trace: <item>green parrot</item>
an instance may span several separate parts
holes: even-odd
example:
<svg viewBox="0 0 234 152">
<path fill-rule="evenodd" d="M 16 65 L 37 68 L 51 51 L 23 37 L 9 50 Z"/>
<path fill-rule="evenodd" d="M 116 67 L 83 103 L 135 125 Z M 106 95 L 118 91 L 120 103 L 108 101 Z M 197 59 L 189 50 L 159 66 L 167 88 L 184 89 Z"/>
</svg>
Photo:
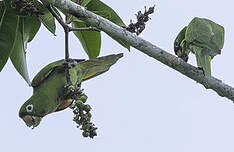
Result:
<svg viewBox="0 0 234 152">
<path fill-rule="evenodd" d="M 33 94 L 21 107 L 19 113 L 20 118 L 22 118 L 28 127 L 35 127 L 39 125 L 42 118 L 48 114 L 62 110 L 68 107 L 73 103 L 73 99 L 65 97 L 66 88 L 72 88 L 77 89 L 81 82 L 87 80 L 103 73 L 109 70 L 110 66 L 111 66 L 117 62 L 117 60 L 123 56 L 122 52 L 121 54 L 111 55 L 101 57 L 94 59 L 86 60 L 82 60 L 70 59 L 71 66 L 72 67 L 68 68 L 64 65 L 65 61 L 61 60 L 51 63 L 43 68 L 33 79 L 31 85 L 33 88 Z M 67 77 L 68 72 L 70 76 L 70 80 L 71 84 L 68 84 Z"/>
<path fill-rule="evenodd" d="M 224 42 L 224 29 L 221 25 L 217 24 L 212 21 L 208 19 L 195 17 L 189 24 L 189 25 L 183 28 L 180 32 L 176 38 L 174 42 L 174 50 L 176 55 L 181 58 L 186 62 L 187 62 L 188 58 L 188 54 L 191 52 L 195 54 L 198 67 L 203 69 L 204 73 L 206 77 L 211 77 L 211 59 L 218 54 L 221 54 L 221 49 L 223 48 Z"/>
</svg>

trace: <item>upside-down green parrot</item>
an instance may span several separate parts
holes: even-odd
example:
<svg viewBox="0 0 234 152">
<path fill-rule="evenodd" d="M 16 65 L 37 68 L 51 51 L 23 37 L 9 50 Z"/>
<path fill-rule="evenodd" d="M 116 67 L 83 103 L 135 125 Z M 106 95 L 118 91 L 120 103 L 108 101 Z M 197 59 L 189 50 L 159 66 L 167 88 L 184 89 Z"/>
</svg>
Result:
<svg viewBox="0 0 234 152">
<path fill-rule="evenodd" d="M 61 60 L 51 63 L 43 68 L 34 78 L 31 84 L 33 88 L 33 95 L 20 107 L 19 115 L 24 121 L 28 127 L 34 127 L 38 126 L 41 120 L 45 115 L 58 111 L 62 110 L 70 106 L 73 100 L 68 98 L 65 98 L 64 93 L 64 88 L 68 85 L 67 76 L 68 71 L 69 71 L 71 86 L 75 88 L 83 81 L 92 78 L 105 72 L 109 70 L 110 66 L 111 66 L 117 62 L 117 60 L 123 56 L 122 52 L 121 54 L 111 55 L 100 57 L 95 59 L 85 60 L 80 60 L 72 59 L 71 67 L 67 71 L 67 69 L 64 65 L 64 60 Z"/>
<path fill-rule="evenodd" d="M 221 25 L 217 24 L 212 21 L 208 19 L 195 17 L 189 24 L 189 25 L 183 28 L 176 38 L 174 42 L 174 50 L 176 55 L 181 58 L 185 61 L 187 62 L 188 58 L 188 54 L 191 52 L 195 54 L 197 62 L 198 67 L 202 68 L 206 77 L 211 77 L 211 59 L 218 54 L 221 54 L 221 49 L 223 48 L 224 42 L 224 29 Z"/>
</svg>

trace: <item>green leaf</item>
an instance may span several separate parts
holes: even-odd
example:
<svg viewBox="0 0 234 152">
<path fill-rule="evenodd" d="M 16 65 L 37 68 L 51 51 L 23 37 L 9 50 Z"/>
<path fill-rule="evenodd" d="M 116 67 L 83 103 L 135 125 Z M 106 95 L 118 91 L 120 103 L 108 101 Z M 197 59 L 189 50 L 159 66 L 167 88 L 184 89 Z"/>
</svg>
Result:
<svg viewBox="0 0 234 152">
<path fill-rule="evenodd" d="M 91 11 L 96 14 L 105 18 L 120 26 L 126 26 L 123 22 L 122 20 L 114 10 L 104 3 L 99 0 L 84 0 L 81 5 L 85 7 L 90 11 Z M 124 47 L 128 49 L 130 52 L 130 45 L 126 42 L 119 39 L 107 33 L 107 34 L 115 40 Z"/>
<path fill-rule="evenodd" d="M 80 41 L 83 47 L 90 59 L 92 58 L 96 58 L 99 55 L 101 46 L 101 36 L 100 32 L 94 31 L 74 31 L 74 33 Z M 83 27 L 87 27 L 83 22 L 73 21 L 72 23 L 72 27 L 79 28 Z"/>
<path fill-rule="evenodd" d="M 120 26 L 125 26 L 125 25 L 122 20 L 114 10 L 110 7 L 104 3 L 99 0 L 84 0 L 81 5 L 87 8 L 87 10 L 94 12 L 94 13 L 103 17 L 107 19 Z"/>
<path fill-rule="evenodd" d="M 28 42 L 32 41 L 32 40 L 38 31 L 40 27 L 41 24 L 36 17 L 32 17 L 28 16 L 29 17 L 20 17 L 20 19 L 19 26 L 17 30 L 16 37 L 13 48 L 12 47 L 12 52 L 10 57 L 11 61 L 16 69 L 19 73 L 24 79 L 28 84 L 30 84 L 30 80 L 29 78 L 26 60 L 26 47 Z"/>
<path fill-rule="evenodd" d="M 81 6 L 82 6 L 86 7 L 87 5 L 91 0 L 83 0 L 81 4 Z"/>
<path fill-rule="evenodd" d="M 45 6 L 38 1 L 35 1 L 35 4 L 38 8 L 43 14 L 44 15 L 39 15 L 39 19 L 43 24 L 51 33 L 55 35 L 55 34 L 56 29 L 55 20 L 53 16 Z"/>
<path fill-rule="evenodd" d="M 22 18 L 23 24 L 23 38 L 24 42 L 28 42 L 32 41 L 32 40 L 35 36 L 39 29 L 41 25 L 41 22 L 35 17 L 27 16 L 29 17 L 26 17 Z"/>
<path fill-rule="evenodd" d="M 28 42 L 29 38 L 31 37 L 32 40 L 32 35 L 29 33 L 23 33 L 25 26 L 24 27 L 25 22 L 25 18 L 23 18 L 21 17 L 20 19 L 18 28 L 16 34 L 16 38 L 13 46 L 11 55 L 10 57 L 11 61 L 16 69 L 28 84 L 30 84 L 30 81 L 27 68 L 26 57 L 25 47 L 24 46 L 27 41 Z M 28 37 L 28 38 L 25 42 L 25 38 L 23 37 Z M 33 37 L 35 35 L 34 33 Z"/>
<path fill-rule="evenodd" d="M 0 1 L 0 25 L 1 27 L 2 20 L 5 13 L 3 13 L 7 10 L 5 10 L 5 6 L 3 2 Z"/>
<path fill-rule="evenodd" d="M 4 9 L 1 9 L 0 12 L 1 19 L 0 22 L 0 59 L 0 71 L 2 70 L 8 59 L 11 53 L 12 48 L 14 43 L 15 37 L 16 39 L 16 34 L 18 26 L 19 19 L 15 14 L 13 10 L 8 8 L 4 7 Z"/>
</svg>

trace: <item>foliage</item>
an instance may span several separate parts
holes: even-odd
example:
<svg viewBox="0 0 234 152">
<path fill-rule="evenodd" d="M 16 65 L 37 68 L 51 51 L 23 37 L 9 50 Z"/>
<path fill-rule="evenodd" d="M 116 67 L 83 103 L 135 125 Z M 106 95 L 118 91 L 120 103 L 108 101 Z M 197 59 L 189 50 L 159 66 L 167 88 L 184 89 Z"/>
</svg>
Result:
<svg viewBox="0 0 234 152">
<path fill-rule="evenodd" d="M 30 80 L 28 74 L 27 64 L 26 57 L 27 47 L 27 43 L 31 42 L 40 29 L 42 23 L 51 33 L 55 35 L 56 30 L 55 19 L 48 9 L 42 3 L 37 0 L 11 0 L 4 0 L 0 2 L 0 62 L 0 71 L 2 70 L 6 63 L 9 58 L 18 72 L 24 79 L 30 85 Z M 74 33 L 81 43 L 85 51 L 90 58 L 96 58 L 100 54 L 101 46 L 101 32 L 95 31 L 75 31 Z M 116 12 L 110 7 L 99 0 L 83 0 L 81 5 L 85 7 L 89 10 L 107 19 L 120 26 L 126 26 Z M 69 24 L 76 28 L 83 27 L 90 27 L 79 19 L 69 14 L 69 20 Z M 121 45 L 130 50 L 130 45 L 124 42 L 120 41 L 116 39 Z M 68 14 L 62 11 L 59 12 L 55 7 L 54 9 L 61 18 L 60 12 L 67 16 Z M 22 7 L 26 9 L 22 9 Z"/>
</svg>

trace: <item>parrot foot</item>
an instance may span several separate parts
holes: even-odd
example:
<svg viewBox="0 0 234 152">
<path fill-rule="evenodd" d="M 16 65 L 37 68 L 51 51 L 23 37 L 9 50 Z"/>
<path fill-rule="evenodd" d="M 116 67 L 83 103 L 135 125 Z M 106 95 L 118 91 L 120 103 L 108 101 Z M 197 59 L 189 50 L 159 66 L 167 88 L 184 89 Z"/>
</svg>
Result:
<svg viewBox="0 0 234 152">
<path fill-rule="evenodd" d="M 67 58 L 69 59 L 64 60 L 62 64 L 64 66 L 65 70 L 66 78 L 68 85 L 72 85 L 72 82 L 70 76 L 69 69 L 73 68 L 75 66 L 80 62 L 85 61 L 82 59 L 73 59 Z"/>
<path fill-rule="evenodd" d="M 81 89 L 79 85 L 77 88 L 72 85 L 68 85 L 70 84 L 64 86 L 64 97 L 65 99 L 69 99 L 78 100 L 80 97 L 83 91 L 83 89 Z"/>
<path fill-rule="evenodd" d="M 69 69 L 73 68 L 72 67 L 72 63 L 71 65 L 72 59 L 66 59 L 66 61 L 65 59 L 63 63 L 62 63 L 65 69 L 66 79 L 69 86 L 69 88 L 72 84 L 72 82 L 70 76 Z"/>
<path fill-rule="evenodd" d="M 180 56 L 179 57 L 185 61 L 186 62 L 187 62 L 189 58 L 187 54 L 183 54 Z"/>
<path fill-rule="evenodd" d="M 205 76 L 205 72 L 203 68 L 201 67 L 197 67 L 200 72 L 201 70 L 204 76 Z"/>
<path fill-rule="evenodd" d="M 62 63 L 65 68 L 70 69 L 76 65 L 74 64 L 76 64 L 78 63 L 74 60 L 69 58 L 69 59 L 64 60 L 63 63 Z"/>
<path fill-rule="evenodd" d="M 63 63 L 62 63 L 65 68 L 70 69 L 77 65 L 79 63 L 85 61 L 85 59 L 73 59 L 69 58 L 65 60 L 64 59 Z"/>
</svg>

